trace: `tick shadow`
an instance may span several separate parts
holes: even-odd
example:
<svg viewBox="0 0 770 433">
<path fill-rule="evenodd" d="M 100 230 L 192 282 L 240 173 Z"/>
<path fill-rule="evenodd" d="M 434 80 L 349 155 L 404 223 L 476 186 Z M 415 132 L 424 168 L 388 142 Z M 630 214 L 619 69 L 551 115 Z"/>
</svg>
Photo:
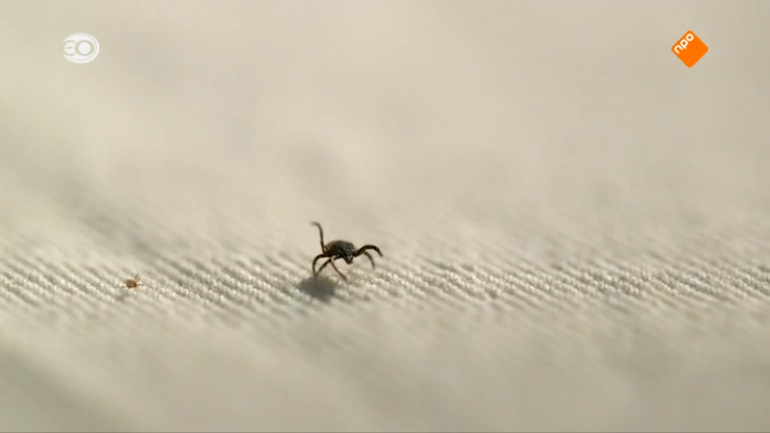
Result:
<svg viewBox="0 0 770 433">
<path fill-rule="evenodd" d="M 298 285 L 299 290 L 315 299 L 325 302 L 329 302 L 334 297 L 338 283 L 328 277 L 320 276 L 316 278 L 310 277 L 301 281 Z"/>
<path fill-rule="evenodd" d="M 124 286 L 121 287 L 121 291 L 114 295 L 114 299 L 118 302 L 126 302 L 134 297 L 138 296 L 137 289 L 135 288 L 127 288 Z"/>
</svg>

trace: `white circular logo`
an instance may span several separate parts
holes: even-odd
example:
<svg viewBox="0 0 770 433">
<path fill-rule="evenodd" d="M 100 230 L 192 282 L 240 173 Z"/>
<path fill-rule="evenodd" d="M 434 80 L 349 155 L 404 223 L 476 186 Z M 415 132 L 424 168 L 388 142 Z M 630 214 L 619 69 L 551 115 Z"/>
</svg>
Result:
<svg viewBox="0 0 770 433">
<path fill-rule="evenodd" d="M 100 47 L 98 41 L 91 35 L 84 33 L 75 33 L 64 39 L 64 51 L 63 55 L 71 62 L 79 64 L 88 63 L 92 61 L 98 56 Z"/>
</svg>

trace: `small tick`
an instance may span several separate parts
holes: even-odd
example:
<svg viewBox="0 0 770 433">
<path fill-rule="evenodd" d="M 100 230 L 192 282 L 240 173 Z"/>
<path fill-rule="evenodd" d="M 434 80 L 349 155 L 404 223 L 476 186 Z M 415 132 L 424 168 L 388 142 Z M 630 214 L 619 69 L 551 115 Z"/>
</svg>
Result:
<svg viewBox="0 0 770 433">
<path fill-rule="evenodd" d="M 352 264 L 355 258 L 363 254 L 369 258 L 373 268 L 375 268 L 375 263 L 373 257 L 366 251 L 371 249 L 375 251 L 382 257 L 383 255 L 378 247 L 374 245 L 368 244 L 356 249 L 353 243 L 342 240 L 335 240 L 328 243 L 324 243 L 324 235 L 323 230 L 320 224 L 315 221 L 310 223 L 318 228 L 320 237 L 320 242 L 322 253 L 316 256 L 312 262 L 313 274 L 315 279 L 327 264 L 331 264 L 335 271 L 347 282 L 347 277 L 336 267 L 334 260 L 342 259 L 348 264 Z M 316 272 L 316 262 L 323 258 L 327 259 Z"/>
<path fill-rule="evenodd" d="M 137 275 L 135 275 L 133 279 L 128 279 L 124 281 L 125 286 L 130 289 L 134 289 L 144 285 L 140 280 L 138 273 Z"/>
</svg>

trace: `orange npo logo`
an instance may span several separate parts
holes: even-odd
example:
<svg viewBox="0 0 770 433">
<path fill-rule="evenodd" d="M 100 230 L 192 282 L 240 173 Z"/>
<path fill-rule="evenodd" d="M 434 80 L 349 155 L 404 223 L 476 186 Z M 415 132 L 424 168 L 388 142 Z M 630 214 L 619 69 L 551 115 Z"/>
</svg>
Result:
<svg viewBox="0 0 770 433">
<path fill-rule="evenodd" d="M 709 49 L 697 35 L 692 31 L 688 31 L 672 46 L 671 50 L 688 68 L 692 68 L 708 51 Z"/>
</svg>

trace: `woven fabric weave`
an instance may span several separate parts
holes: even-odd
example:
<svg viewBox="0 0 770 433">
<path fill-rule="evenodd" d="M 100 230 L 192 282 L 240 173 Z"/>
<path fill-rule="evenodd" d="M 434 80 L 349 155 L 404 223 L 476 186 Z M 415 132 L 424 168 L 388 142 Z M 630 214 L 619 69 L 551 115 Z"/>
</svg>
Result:
<svg viewBox="0 0 770 433">
<path fill-rule="evenodd" d="M 46 2 L 27 0 L 0 3 L 2 121 L 0 136 L 0 430 L 351 431 L 758 430 L 770 429 L 770 306 L 769 72 L 763 44 L 770 40 L 767 2 L 327 2 L 225 1 Z M 317 284 L 311 281 L 311 259 L 321 251 L 313 220 L 323 223 L 327 238 L 377 244 L 383 251 L 374 270 L 366 259 L 339 266 L 351 281 L 345 285 L 328 266 Z M 79 31 L 97 37 L 101 54 L 90 64 L 72 64 L 62 57 L 62 39 Z M 711 50 L 691 69 L 678 60 L 670 48 L 687 30 L 694 30 Z M 137 272 L 146 285 L 133 291 L 120 285 Z"/>
</svg>

